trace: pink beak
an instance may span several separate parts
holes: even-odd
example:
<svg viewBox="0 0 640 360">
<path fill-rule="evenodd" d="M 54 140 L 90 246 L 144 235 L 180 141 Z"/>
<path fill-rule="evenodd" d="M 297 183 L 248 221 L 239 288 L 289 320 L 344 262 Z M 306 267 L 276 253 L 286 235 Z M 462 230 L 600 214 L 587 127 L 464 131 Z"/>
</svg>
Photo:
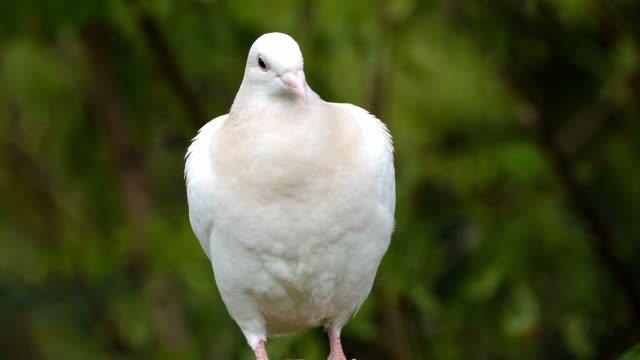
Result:
<svg viewBox="0 0 640 360">
<path fill-rule="evenodd" d="M 288 72 L 282 75 L 281 78 L 282 80 L 295 95 L 301 100 L 306 103 L 307 101 L 306 83 L 305 78 L 305 74 L 301 69 L 296 72 Z"/>
</svg>

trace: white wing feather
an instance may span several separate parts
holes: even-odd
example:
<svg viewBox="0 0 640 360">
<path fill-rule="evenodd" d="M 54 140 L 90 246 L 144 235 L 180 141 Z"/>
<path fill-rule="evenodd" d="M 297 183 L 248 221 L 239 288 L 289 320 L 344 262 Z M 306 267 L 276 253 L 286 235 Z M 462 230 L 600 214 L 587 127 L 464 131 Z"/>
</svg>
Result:
<svg viewBox="0 0 640 360">
<path fill-rule="evenodd" d="M 350 113 L 363 132 L 366 140 L 366 147 L 372 160 L 376 166 L 373 176 L 377 176 L 377 195 L 379 200 L 393 217 L 395 210 L 396 201 L 395 184 L 395 174 L 393 154 L 394 149 L 391 135 L 384 123 L 366 110 L 355 105 L 343 103 L 332 103 L 337 106 Z"/>
<path fill-rule="evenodd" d="M 211 260 L 209 240 L 213 227 L 213 207 L 216 205 L 211 203 L 212 195 L 215 190 L 213 183 L 216 175 L 213 170 L 210 154 L 211 143 L 215 133 L 227 119 L 228 115 L 222 115 L 210 121 L 201 128 L 189 147 L 186 155 L 185 176 L 189 209 L 189 216 L 192 228 L 208 258 Z"/>
</svg>

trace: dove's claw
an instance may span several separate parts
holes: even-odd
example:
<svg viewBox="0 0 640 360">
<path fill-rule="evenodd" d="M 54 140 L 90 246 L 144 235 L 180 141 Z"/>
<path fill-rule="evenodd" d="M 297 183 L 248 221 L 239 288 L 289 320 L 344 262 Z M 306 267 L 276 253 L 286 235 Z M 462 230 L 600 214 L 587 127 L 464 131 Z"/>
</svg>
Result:
<svg viewBox="0 0 640 360">
<path fill-rule="evenodd" d="M 330 354 L 328 360 L 346 360 L 346 357 L 343 351 L 340 339 L 340 336 L 338 332 L 331 328 L 328 328 L 327 331 L 329 339 L 330 345 Z"/>
<path fill-rule="evenodd" d="M 269 360 L 268 357 L 265 346 L 264 342 L 261 340 L 260 340 L 255 350 L 256 358 L 256 360 Z"/>
</svg>

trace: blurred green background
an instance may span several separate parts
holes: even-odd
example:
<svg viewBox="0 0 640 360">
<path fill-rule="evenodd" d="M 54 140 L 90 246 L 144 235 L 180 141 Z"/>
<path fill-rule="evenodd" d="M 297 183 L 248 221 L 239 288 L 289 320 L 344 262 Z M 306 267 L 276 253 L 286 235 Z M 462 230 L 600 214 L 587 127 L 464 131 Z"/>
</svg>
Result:
<svg viewBox="0 0 640 360">
<path fill-rule="evenodd" d="M 304 51 L 308 83 L 327 101 L 354 103 L 370 110 L 387 123 L 395 139 L 398 202 L 396 231 L 370 298 L 342 333 L 346 354 L 361 359 L 638 359 L 631 349 L 640 338 L 640 121 L 640 2 L 636 0 L 545 0 L 255 1 L 206 0 L 112 1 L 27 0 L 0 2 L 0 324 L 0 356 L 6 359 L 251 359 L 253 355 L 217 293 L 211 267 L 189 226 L 183 176 L 184 154 L 191 138 L 206 121 L 228 111 L 241 81 L 248 48 L 261 33 L 276 31 L 291 33 Z M 318 328 L 301 335 L 274 339 L 267 343 L 271 358 L 325 359 L 329 351 L 324 333 Z"/>
</svg>

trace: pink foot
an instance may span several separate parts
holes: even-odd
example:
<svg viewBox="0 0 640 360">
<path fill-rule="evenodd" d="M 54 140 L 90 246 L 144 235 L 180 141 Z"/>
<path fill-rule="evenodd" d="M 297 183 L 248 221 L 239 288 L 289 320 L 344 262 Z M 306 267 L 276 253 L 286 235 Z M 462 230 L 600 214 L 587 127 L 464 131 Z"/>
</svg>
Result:
<svg viewBox="0 0 640 360">
<path fill-rule="evenodd" d="M 330 354 L 328 360 L 346 360 L 346 357 L 343 351 L 341 343 L 340 338 L 339 332 L 331 328 L 327 328 L 328 335 L 330 344 Z"/>
<path fill-rule="evenodd" d="M 268 357 L 265 346 L 264 341 L 260 340 L 255 350 L 256 358 L 256 360 L 269 360 Z"/>
</svg>

